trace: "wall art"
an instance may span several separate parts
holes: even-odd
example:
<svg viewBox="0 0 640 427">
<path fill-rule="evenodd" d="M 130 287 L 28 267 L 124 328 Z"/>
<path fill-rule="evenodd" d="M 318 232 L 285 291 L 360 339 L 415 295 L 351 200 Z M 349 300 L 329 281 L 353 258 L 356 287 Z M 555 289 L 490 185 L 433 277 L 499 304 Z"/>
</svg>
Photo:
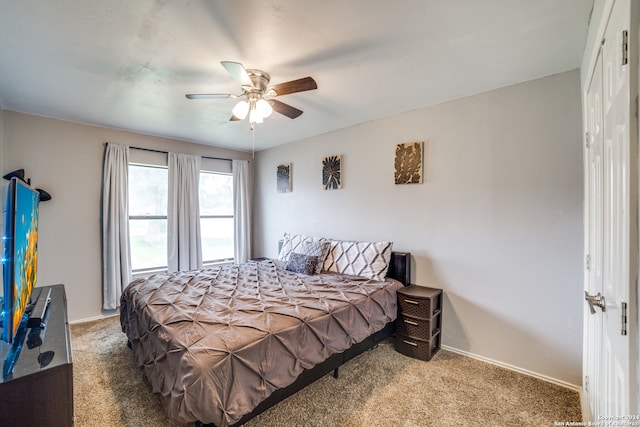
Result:
<svg viewBox="0 0 640 427">
<path fill-rule="evenodd" d="M 322 183 L 323 189 L 327 190 L 334 189 L 342 189 L 342 178 L 341 173 L 342 155 L 335 155 L 333 156 L 324 157 L 322 161 Z"/>
<path fill-rule="evenodd" d="M 397 144 L 395 151 L 395 161 L 394 168 L 395 184 L 410 184 L 423 183 L 423 142 L 413 142 L 407 143 Z"/>
<path fill-rule="evenodd" d="M 292 185 L 291 176 L 292 163 L 288 163 L 286 164 L 282 164 L 277 166 L 277 192 L 283 193 L 284 192 L 291 192 Z"/>
</svg>

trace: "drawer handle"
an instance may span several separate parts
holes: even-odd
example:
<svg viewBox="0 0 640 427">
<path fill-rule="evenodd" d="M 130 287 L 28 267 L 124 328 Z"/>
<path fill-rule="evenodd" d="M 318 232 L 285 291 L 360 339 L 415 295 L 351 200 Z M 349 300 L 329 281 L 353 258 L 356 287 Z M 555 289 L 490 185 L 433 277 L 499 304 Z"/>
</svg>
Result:
<svg viewBox="0 0 640 427">
<path fill-rule="evenodd" d="M 404 301 L 409 304 L 419 305 L 420 303 L 418 301 L 407 299 L 404 300 Z"/>
<path fill-rule="evenodd" d="M 413 321 L 407 320 L 405 318 L 404 322 L 410 325 L 417 326 L 418 326 L 418 323 Z"/>
<path fill-rule="evenodd" d="M 419 344 L 410 341 L 404 340 L 403 339 L 404 343 L 405 343 L 415 347 L 419 346 L 417 345 Z"/>
</svg>

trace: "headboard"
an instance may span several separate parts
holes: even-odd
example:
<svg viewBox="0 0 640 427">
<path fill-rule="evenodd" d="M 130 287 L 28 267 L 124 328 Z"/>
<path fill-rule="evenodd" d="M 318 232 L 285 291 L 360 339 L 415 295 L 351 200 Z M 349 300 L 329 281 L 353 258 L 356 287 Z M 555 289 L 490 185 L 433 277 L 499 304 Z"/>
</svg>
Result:
<svg viewBox="0 0 640 427">
<path fill-rule="evenodd" d="M 408 286 L 410 284 L 411 260 L 411 254 L 408 252 L 396 252 L 392 251 L 389 268 L 386 277 L 392 278 L 401 282 L 404 286 Z M 278 250 L 280 253 L 283 243 L 282 238 L 278 243 Z"/>
<path fill-rule="evenodd" d="M 404 286 L 408 286 L 410 283 L 411 254 L 408 252 L 391 252 L 391 258 L 388 272 L 387 273 L 387 277 L 395 279 L 401 282 Z"/>
</svg>

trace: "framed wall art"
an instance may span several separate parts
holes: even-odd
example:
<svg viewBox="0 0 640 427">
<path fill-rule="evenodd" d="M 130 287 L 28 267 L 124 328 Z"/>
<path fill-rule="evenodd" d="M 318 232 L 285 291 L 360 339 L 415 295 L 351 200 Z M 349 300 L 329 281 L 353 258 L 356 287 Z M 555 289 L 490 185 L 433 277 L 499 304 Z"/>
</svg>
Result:
<svg viewBox="0 0 640 427">
<path fill-rule="evenodd" d="M 340 155 L 335 155 L 333 156 L 324 157 L 322 161 L 322 183 L 323 189 L 327 190 L 334 189 L 342 189 L 342 178 L 341 174 L 342 156 Z"/>
<path fill-rule="evenodd" d="M 423 142 L 410 142 L 410 143 L 396 144 L 394 170 L 395 184 L 419 184 L 423 183 Z"/>
<path fill-rule="evenodd" d="M 288 163 L 286 164 L 282 164 L 277 166 L 277 192 L 282 193 L 287 192 L 291 192 L 292 184 L 291 175 L 292 163 Z"/>
</svg>

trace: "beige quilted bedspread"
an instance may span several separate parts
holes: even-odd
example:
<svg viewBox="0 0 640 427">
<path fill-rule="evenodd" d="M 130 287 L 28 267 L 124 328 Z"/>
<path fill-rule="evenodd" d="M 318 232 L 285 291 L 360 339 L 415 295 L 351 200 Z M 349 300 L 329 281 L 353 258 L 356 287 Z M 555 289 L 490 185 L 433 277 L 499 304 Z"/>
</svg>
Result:
<svg viewBox="0 0 640 427">
<path fill-rule="evenodd" d="M 306 275 L 289 272 L 276 261 L 263 261 L 167 275 L 155 275 L 147 279 L 134 280 L 124 291 L 121 301 L 121 324 L 131 343 L 137 364 L 142 368 L 154 391 L 160 394 L 169 417 L 177 421 L 213 423 L 220 427 L 232 424 L 251 411 L 275 390 L 291 384 L 305 368 L 311 368 L 331 355 L 343 351 L 381 329 L 396 317 L 396 290 L 403 285 L 396 281 L 378 282 L 358 277 L 335 274 Z"/>
</svg>

